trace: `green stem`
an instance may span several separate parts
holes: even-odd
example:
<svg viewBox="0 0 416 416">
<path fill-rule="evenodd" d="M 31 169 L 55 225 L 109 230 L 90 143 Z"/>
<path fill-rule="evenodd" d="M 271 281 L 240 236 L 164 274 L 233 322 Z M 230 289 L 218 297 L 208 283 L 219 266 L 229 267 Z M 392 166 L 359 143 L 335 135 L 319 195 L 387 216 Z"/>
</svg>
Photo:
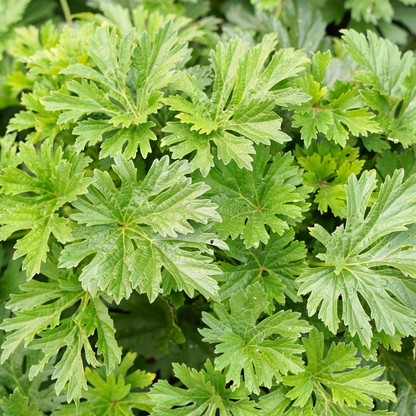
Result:
<svg viewBox="0 0 416 416">
<path fill-rule="evenodd" d="M 67 24 L 72 24 L 72 19 L 70 9 L 68 5 L 67 0 L 60 0 L 60 3 L 64 14 L 65 20 Z"/>
<path fill-rule="evenodd" d="M 276 10 L 276 14 L 275 16 L 276 20 L 279 20 L 283 9 L 284 1 L 285 0 L 280 0 L 277 11 Z"/>
</svg>

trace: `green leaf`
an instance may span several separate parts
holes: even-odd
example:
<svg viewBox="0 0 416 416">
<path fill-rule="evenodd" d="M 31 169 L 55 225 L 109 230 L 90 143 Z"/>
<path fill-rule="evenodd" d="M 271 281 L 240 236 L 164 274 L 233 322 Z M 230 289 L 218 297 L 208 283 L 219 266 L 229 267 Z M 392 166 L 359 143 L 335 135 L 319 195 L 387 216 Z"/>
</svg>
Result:
<svg viewBox="0 0 416 416">
<path fill-rule="evenodd" d="M 361 342 L 369 348 L 371 344 L 372 330 L 370 319 L 374 320 L 378 332 L 384 330 L 387 335 L 395 335 L 396 331 L 403 335 L 416 334 L 416 317 L 413 311 L 416 293 L 413 280 L 416 276 L 416 270 L 414 266 L 416 227 L 410 225 L 416 223 L 416 176 L 412 176 L 403 183 L 404 170 L 398 170 L 392 177 L 388 176 L 381 186 L 378 198 L 366 216 L 369 200 L 376 185 L 375 172 L 364 172 L 359 180 L 351 174 L 347 188 L 347 211 L 346 224 L 338 227 L 331 235 L 319 224 L 312 228 L 311 234 L 326 247 L 326 252 L 317 255 L 324 262 L 325 266 L 307 270 L 300 278 L 301 284 L 299 295 L 311 294 L 308 300 L 308 315 L 314 315 L 319 307 L 319 316 L 333 333 L 337 332 L 339 319 L 338 314 L 339 297 L 342 297 L 342 319 L 353 337 L 357 333 Z M 371 319 L 366 310 L 367 306 L 371 312 Z"/>
<path fill-rule="evenodd" d="M 306 370 L 296 375 L 284 377 L 284 384 L 293 387 L 285 396 L 295 401 L 292 405 L 302 407 L 311 401 L 313 392 L 316 402 L 314 410 L 317 415 L 323 414 L 336 416 L 341 415 L 358 415 L 362 413 L 354 413 L 355 410 L 371 411 L 374 405 L 373 400 L 370 396 L 375 397 L 383 401 L 395 401 L 394 388 L 387 381 L 375 381 L 385 370 L 381 367 L 357 367 L 360 363 L 360 358 L 356 358 L 357 349 L 351 344 L 346 345 L 341 342 L 337 344 L 333 343 L 324 358 L 324 337 L 315 327 L 309 334 L 309 338 L 303 340 L 307 358 Z M 352 412 L 344 411 L 343 408 L 351 408 Z M 363 405 L 357 407 L 358 402 Z"/>
<path fill-rule="evenodd" d="M 90 23 L 81 25 L 65 26 L 56 25 L 49 21 L 37 29 L 35 26 L 21 27 L 16 30 L 18 36 L 10 49 L 10 53 L 21 62 L 25 63 L 28 70 L 27 75 L 31 76 L 40 74 L 53 75 L 54 77 L 37 78 L 36 86 L 39 82 L 49 81 L 49 85 L 53 84 L 61 86 L 69 78 L 56 75 L 62 70 L 73 64 L 84 62 L 89 58 L 86 52 L 85 47 L 89 38 L 94 32 L 96 28 L 94 24 Z"/>
<path fill-rule="evenodd" d="M 42 269 L 42 273 L 48 277 L 47 281 L 33 280 L 21 286 L 22 293 L 12 296 L 6 307 L 14 312 L 14 317 L 3 320 L 0 328 L 9 333 L 2 347 L 3 351 L 1 359 L 3 364 L 15 350 L 24 343 L 26 348 L 36 351 L 40 350 L 44 353 L 34 362 L 27 363 L 30 367 L 29 378 L 31 379 L 44 371 L 45 365 L 64 347 L 65 351 L 55 367 L 52 378 L 57 380 L 55 386 L 57 395 L 67 386 L 67 401 L 79 400 L 82 388 L 87 385 L 84 374 L 83 354 L 88 363 L 94 366 L 100 366 L 95 355 L 102 355 L 108 372 L 111 371 L 120 360 L 121 354 L 114 336 L 114 328 L 106 306 L 102 302 L 98 296 L 93 298 L 83 290 L 77 276 L 70 271 L 58 270 L 55 264 L 48 260 Z M 97 337 L 95 352 L 89 340 L 95 333 Z M 73 310 L 72 316 L 65 317 L 67 310 Z"/>
<path fill-rule="evenodd" d="M 83 116 L 93 114 L 105 115 L 99 121 L 92 119 L 80 121 L 73 133 L 79 136 L 76 143 L 77 150 L 81 151 L 88 144 L 92 145 L 103 140 L 103 134 L 110 135 L 102 144 L 100 157 L 113 156 L 122 150 L 127 158 L 135 157 L 138 147 L 144 158 L 151 150 L 149 141 L 157 139 L 151 129 L 155 124 L 147 119 L 162 106 L 163 89 L 174 79 L 176 65 L 184 60 L 187 53 L 186 45 L 178 41 L 177 33 L 173 30 L 173 25 L 170 21 L 157 33 L 153 43 L 146 31 L 141 37 L 136 48 L 134 41 L 135 32 L 133 28 L 119 43 L 115 30 L 110 30 L 108 24 L 96 29 L 95 33 L 89 40 L 86 49 L 97 69 L 81 64 L 72 65 L 60 72 L 81 79 L 81 81 L 71 81 L 66 84 L 67 90 L 77 95 L 71 95 L 60 92 L 52 92 L 51 96 L 45 97 L 42 101 L 47 111 L 63 111 L 58 120 L 58 125 L 72 121 L 76 122 Z M 133 75 L 133 80 L 129 80 L 129 70 Z M 127 147 L 123 147 L 127 141 Z"/>
<path fill-rule="evenodd" d="M 367 31 L 367 39 L 364 34 L 359 34 L 353 30 L 342 30 L 347 50 L 350 54 L 352 59 L 365 69 L 356 73 L 354 79 L 366 85 L 370 90 L 361 93 L 367 105 L 377 112 L 376 121 L 383 127 L 385 134 L 395 142 L 401 142 L 405 148 L 415 142 L 416 122 L 416 112 L 414 104 L 416 99 L 416 68 L 413 53 L 409 51 L 402 54 L 397 46 L 387 40 L 378 37 L 375 33 Z"/>
<path fill-rule="evenodd" d="M 61 130 L 61 126 L 57 126 L 58 115 L 50 111 L 46 111 L 44 107 L 39 101 L 41 98 L 50 93 L 50 83 L 44 82 L 38 82 L 34 87 L 33 92 L 29 93 L 22 93 L 21 98 L 21 103 L 26 109 L 14 115 L 9 122 L 7 130 L 9 132 L 21 132 L 30 129 L 36 129 L 26 136 L 26 141 L 33 144 L 48 138 L 53 141 Z"/>
<path fill-rule="evenodd" d="M 392 175 L 396 169 L 404 169 L 404 178 L 407 179 L 416 172 L 416 146 L 412 146 L 412 147 L 401 152 L 394 151 L 384 150 L 381 154 L 377 159 L 376 166 L 377 170 L 384 179 L 389 175 Z"/>
<path fill-rule="evenodd" d="M 282 144 L 291 138 L 281 131 L 281 118 L 272 110 L 276 104 L 287 105 L 284 98 L 294 88 L 287 87 L 284 81 L 294 77 L 303 69 L 302 65 L 306 60 L 304 55 L 289 49 L 277 51 L 266 66 L 267 57 L 274 51 L 276 41 L 275 36 L 268 35 L 255 47 L 247 47 L 239 38 L 234 38 L 226 45 L 219 43 L 215 51 L 211 51 L 211 62 L 214 72 L 214 82 L 210 96 L 201 89 L 196 78 L 186 71 L 179 72 L 174 88 L 184 92 L 189 97 L 190 101 L 179 95 L 168 97 L 165 101 L 174 111 L 178 111 L 177 117 L 181 122 L 168 123 L 164 131 L 172 134 L 162 139 L 162 146 L 169 146 L 175 159 L 195 151 L 196 155 L 192 162 L 194 168 L 199 168 L 205 177 L 209 172 L 210 168 L 214 166 L 210 147 L 212 142 L 218 148 L 217 156 L 226 165 L 233 160 L 241 168 L 251 169 L 252 154 L 255 152 L 252 143 L 270 144 L 272 140 Z M 303 95 L 303 101 L 309 97 Z M 278 83 L 280 88 L 274 88 Z"/>
<path fill-rule="evenodd" d="M 37 364 L 42 358 L 43 352 L 26 349 L 21 344 L 15 351 L 0 367 L 0 390 L 2 395 L 8 391 L 18 390 L 24 397 L 28 399 L 30 405 L 34 404 L 39 409 L 44 412 L 48 412 L 56 410 L 59 406 L 61 402 L 65 400 L 64 396 L 56 396 L 53 384 L 50 384 L 50 377 L 53 372 L 53 367 L 52 363 L 47 364 L 43 372 L 33 377 L 29 377 L 29 371 L 31 366 Z M 4 303 L 1 303 L 1 321 L 10 317 L 10 312 L 4 308 Z M 1 341 L 3 343 L 5 336 L 2 330 L 0 336 Z"/>
<path fill-rule="evenodd" d="M 135 415 L 131 409 L 138 409 L 151 412 L 153 404 L 147 393 L 140 393 L 131 391 L 132 389 L 143 388 L 151 384 L 156 375 L 139 370 L 127 374 L 134 364 L 136 354 L 132 353 L 127 353 L 120 364 L 110 374 L 106 375 L 105 371 L 86 369 L 86 378 L 89 384 L 88 389 L 84 389 L 82 397 L 87 400 L 81 402 L 78 406 L 74 404 L 62 406 L 61 409 L 53 414 L 55 416 L 72 416 L 76 414 L 78 416 L 116 416 L 120 415 L 131 416 Z"/>
<path fill-rule="evenodd" d="M 16 134 L 7 134 L 1 139 L 0 144 L 1 148 L 0 159 L 0 170 L 10 166 L 13 167 L 17 167 L 21 162 L 20 158 L 17 154 L 17 145 L 15 144 Z"/>
<path fill-rule="evenodd" d="M 311 329 L 305 321 L 299 320 L 300 314 L 289 311 L 280 311 L 257 323 L 261 314 L 267 310 L 268 306 L 267 295 L 258 281 L 244 290 L 239 290 L 232 295 L 230 301 L 230 313 L 222 304 L 215 304 L 214 310 L 219 319 L 214 318 L 211 314 L 203 313 L 203 322 L 210 328 L 200 330 L 205 342 L 218 343 L 215 352 L 221 355 L 215 359 L 215 366 L 217 370 L 225 370 L 226 382 L 233 381 L 232 389 L 239 388 L 241 380 L 240 374 L 244 373 L 244 385 L 249 392 L 260 393 L 259 386 L 271 387 L 274 379 L 278 382 L 282 381 L 281 374 L 286 375 L 289 371 L 295 374 L 303 370 L 303 362 L 298 355 L 302 353 L 303 349 L 296 341 L 303 334 Z"/>
<path fill-rule="evenodd" d="M 321 213 L 327 212 L 329 207 L 335 215 L 345 219 L 346 213 L 346 207 L 345 203 L 346 197 L 344 186 L 347 182 L 351 174 L 359 175 L 364 164 L 364 160 L 359 160 L 359 149 L 348 146 L 342 149 L 339 145 L 335 145 L 330 142 L 323 140 L 319 142 L 314 142 L 307 150 L 298 146 L 296 149 L 298 163 L 305 169 L 303 180 L 304 185 L 313 188 L 316 193 L 314 201 L 318 204 L 318 208 Z"/>
<path fill-rule="evenodd" d="M 3 18 L 1 22 L 0 29 L 0 33 L 6 32 L 9 28 L 11 26 L 16 23 L 21 19 L 26 8 L 30 0 L 18 0 L 14 2 L 10 0 L 4 0 L 0 6 L 0 11 Z"/>
<path fill-rule="evenodd" d="M 341 406 L 326 398 L 319 396 L 315 406 L 312 400 L 308 400 L 305 406 L 301 407 L 293 405 L 293 401 L 285 395 L 289 389 L 285 386 L 282 386 L 272 392 L 260 397 L 259 403 L 262 409 L 263 415 L 268 416 L 322 416 L 369 416 L 373 415 L 384 416 L 397 416 L 396 413 L 379 410 L 372 410 L 371 408 L 362 406 L 351 407 Z"/>
<path fill-rule="evenodd" d="M 53 372 L 53 364 L 47 364 L 43 372 L 37 375 L 33 378 L 29 378 L 29 368 L 33 365 L 37 364 L 42 358 L 42 352 L 24 349 L 22 344 L 13 354 L 13 355 L 0 366 L 0 383 L 4 390 L 14 390 L 22 394 L 29 403 L 37 408 L 45 412 L 57 410 L 61 402 L 65 400 L 65 396 L 56 396 L 53 384 L 45 388 L 41 387 L 45 382 L 49 382 L 50 376 Z"/>
<path fill-rule="evenodd" d="M 359 21 L 363 20 L 367 23 L 377 24 L 379 20 L 383 20 L 387 22 L 390 22 L 393 16 L 394 12 L 393 8 L 389 0 L 380 0 L 376 1 L 372 0 L 347 0 L 345 3 L 345 7 L 351 11 L 351 15 L 354 20 Z M 407 4 L 408 1 L 405 0 Z"/>
<path fill-rule="evenodd" d="M 298 50 L 304 49 L 310 52 L 316 52 L 322 43 L 326 34 L 326 23 L 323 18 L 321 6 L 323 2 L 319 0 L 306 2 L 299 0 L 285 0 L 283 3 L 278 0 L 250 0 L 256 7 L 255 16 L 250 15 L 238 4 L 229 10 L 227 14 L 227 19 L 243 28 L 248 28 L 257 30 L 267 33 L 270 31 L 277 32 L 279 41 L 282 47 L 286 48 L 292 47 Z M 275 13 L 261 13 L 260 11 L 275 11 Z M 239 12 L 242 16 L 238 16 Z"/>
<path fill-rule="evenodd" d="M 301 299 L 296 295 L 300 285 L 295 279 L 305 270 L 305 262 L 306 250 L 303 242 L 293 241 L 295 232 L 290 228 L 281 236 L 273 233 L 267 245 L 262 245 L 256 249 L 246 249 L 242 241 L 227 241 L 230 250 L 225 254 L 241 264 L 235 265 L 225 262 L 220 265 L 224 273 L 216 278 L 223 283 L 220 288 L 220 295 L 223 300 L 229 298 L 232 294 L 241 289 L 245 289 L 250 285 L 259 282 L 268 296 L 269 307 L 266 313 L 271 313 L 274 309 L 274 301 L 285 303 L 285 295 L 295 302 Z"/>
<path fill-rule="evenodd" d="M 311 400 L 303 407 L 296 407 L 292 405 L 292 400 L 286 397 L 286 393 L 291 389 L 285 386 L 281 386 L 275 390 L 271 391 L 266 395 L 260 396 L 259 403 L 264 416 L 273 416 L 277 415 L 282 416 L 318 416 L 313 410 L 313 404 Z"/>
<path fill-rule="evenodd" d="M 66 246 L 60 258 L 60 267 L 72 267 L 77 265 L 88 256 L 94 255 L 93 259 L 83 268 L 80 278 L 84 288 L 94 296 L 101 290 L 113 296 L 117 303 L 130 296 L 133 289 L 137 288 L 143 293 L 147 293 L 150 300 L 154 301 L 159 292 L 162 279 L 161 270 L 162 266 L 172 274 L 179 288 L 192 297 L 195 289 L 207 297 L 218 298 L 218 285 L 211 276 L 221 273 L 219 268 L 211 263 L 211 258 L 202 253 L 210 251 L 206 244 L 215 244 L 216 235 L 196 230 L 188 221 L 207 224 L 208 221 L 221 221 L 216 210 L 217 206 L 208 199 L 199 198 L 209 189 L 207 185 L 200 183 L 191 184 L 191 179 L 185 175 L 191 172 L 191 166 L 185 161 L 176 162 L 170 165 L 167 156 L 154 162 L 143 182 L 139 185 L 136 180 L 137 172 L 132 161 L 128 162 L 123 155 L 117 154 L 113 170 L 122 182 L 120 188 L 116 188 L 108 172 L 95 171 L 94 176 L 96 180 L 85 199 L 77 201 L 74 206 L 81 211 L 71 217 L 81 225 L 71 233 L 74 239 L 82 241 Z"/>
<path fill-rule="evenodd" d="M 324 40 L 326 33 L 326 24 L 323 19 L 321 6 L 323 2 L 318 0 L 307 2 L 300 0 L 290 0 L 284 2 L 281 16 L 274 25 L 277 29 L 279 40 L 284 47 L 292 47 L 296 50 L 301 49 L 305 49 L 311 52 L 316 52 Z M 260 0 L 264 2 L 269 0 Z"/>
<path fill-rule="evenodd" d="M 348 342 L 352 342 L 359 350 L 365 360 L 370 361 L 370 360 L 376 362 L 378 355 L 378 350 L 382 348 L 389 349 L 393 351 L 400 351 L 402 342 L 402 335 L 396 332 L 394 335 L 387 335 L 384 331 L 378 332 L 374 331 L 372 339 L 370 348 L 362 344 L 357 334 L 355 336 L 351 336 L 349 332 L 347 327 L 344 333 L 345 341 Z"/>
<path fill-rule="evenodd" d="M 384 150 L 388 150 L 391 147 L 387 140 L 383 140 L 383 139 L 380 134 L 371 134 L 366 137 L 367 138 L 362 138 L 362 142 L 364 146 L 369 152 L 373 152 L 380 153 Z"/>
<path fill-rule="evenodd" d="M 332 90 L 328 90 L 327 86 L 321 84 L 330 61 L 330 51 L 323 54 L 319 52 L 314 55 L 310 71 L 297 80 L 297 86 L 305 93 L 313 97 L 309 101 L 293 108 L 295 109 L 293 127 L 301 127 L 301 136 L 308 148 L 313 140 L 317 138 L 318 133 L 344 147 L 351 134 L 355 136 L 366 136 L 370 133 L 381 132 L 380 126 L 372 119 L 376 116 L 364 106 L 364 101 L 358 93 L 358 88 L 351 83 L 339 80 L 335 81 Z"/>
<path fill-rule="evenodd" d="M 221 372 L 214 370 L 212 363 L 208 360 L 205 365 L 206 370 L 202 370 L 198 372 L 183 365 L 173 364 L 175 376 L 185 385 L 186 389 L 171 386 L 166 380 L 160 380 L 154 385 L 149 394 L 152 400 L 157 404 L 154 410 L 153 414 L 161 416 L 169 415 L 180 416 L 185 416 L 192 415 L 199 416 L 211 414 L 216 414 L 217 410 L 221 414 L 233 416 L 245 416 L 256 415 L 260 416 L 261 412 L 256 407 L 256 403 L 248 397 L 248 392 L 242 385 L 233 391 L 225 385 L 227 384 L 225 377 Z"/>
<path fill-rule="evenodd" d="M 208 194 L 219 207 L 218 211 L 223 219 L 222 223 L 214 225 L 214 229 L 222 239 L 230 236 L 234 239 L 240 236 L 244 241 L 247 248 L 259 247 L 260 242 L 267 244 L 271 235 L 268 226 L 272 231 L 282 235 L 290 226 L 302 220 L 302 213 L 308 209 L 309 205 L 305 200 L 310 189 L 300 185 L 302 172 L 293 162 L 293 158 L 290 153 L 279 153 L 272 159 L 267 146 L 257 146 L 253 162 L 253 171 L 241 170 L 235 162 L 225 165 L 221 162 L 217 162 L 216 166 L 204 180 L 211 188 Z"/>
<path fill-rule="evenodd" d="M 29 406 L 28 398 L 21 394 L 17 387 L 9 397 L 10 398 L 3 399 L 3 402 L 0 406 L 3 411 L 3 416 L 40 416 L 45 415 L 39 409 L 37 405 L 34 403 Z"/>
<path fill-rule="evenodd" d="M 414 359 L 414 341 L 412 338 L 405 340 L 403 351 L 399 352 L 390 351 L 384 348 L 380 348 L 379 354 L 378 363 L 386 368 L 383 379 L 396 386 L 397 403 L 383 403 L 380 408 L 396 412 L 401 416 L 412 416 L 416 411 L 416 363 Z"/>
<path fill-rule="evenodd" d="M 130 10 L 116 3 L 105 2 L 101 2 L 97 5 L 111 25 L 113 25 L 124 35 L 128 33 L 134 26 L 137 32 L 136 39 L 146 30 L 153 42 L 159 28 L 165 26 L 172 19 L 174 29 L 178 31 L 178 37 L 186 42 L 196 41 L 204 45 L 211 45 L 216 39 L 219 19 L 213 16 L 201 17 L 197 15 L 195 20 L 186 13 L 182 5 L 178 3 L 166 2 L 143 2 L 137 7 Z M 94 15 L 95 19 L 100 22 L 104 20 L 102 15 Z M 88 15 L 84 17 L 89 20 L 92 16 Z"/>
<path fill-rule="evenodd" d="M 90 159 L 81 155 L 74 155 L 70 148 L 64 153 L 60 146 L 54 151 L 47 140 L 42 146 L 39 155 L 32 145 L 22 143 L 18 155 L 32 174 L 12 166 L 3 169 L 3 173 L 0 177 L 0 189 L 3 194 L 0 198 L 0 222 L 2 226 L 0 230 L 0 240 L 8 239 L 14 232 L 21 230 L 30 230 L 24 237 L 19 239 L 15 245 L 16 251 L 14 257 L 18 258 L 24 256 L 23 267 L 26 271 L 29 279 L 40 271 L 41 263 L 45 261 L 49 250 L 48 243 L 51 233 L 59 242 L 64 243 L 71 239 L 68 220 L 58 215 L 58 210 L 67 203 L 76 200 L 77 196 L 86 193 L 89 185 L 94 179 L 84 177 L 85 167 L 89 164 Z"/>
<path fill-rule="evenodd" d="M 368 31 L 367 36 L 358 33 L 354 30 L 343 30 L 343 38 L 346 43 L 345 47 L 350 54 L 351 58 L 366 69 L 357 72 L 354 78 L 359 81 L 372 86 L 383 95 L 394 97 L 402 97 L 402 92 L 401 87 L 409 73 L 413 60 L 413 54 L 409 51 L 402 55 L 398 47 L 389 41 L 379 37 L 375 33 Z"/>
<path fill-rule="evenodd" d="M 71 76 L 58 75 L 60 71 L 73 64 L 88 61 L 88 56 L 85 50 L 88 38 L 94 33 L 95 26 L 91 24 L 58 27 L 50 22 L 37 29 L 33 26 L 16 28 L 17 36 L 9 52 L 17 59 L 25 64 L 27 70 L 26 74 L 16 71 L 6 80 L 17 94 L 25 90 L 33 90 L 21 94 L 21 104 L 25 109 L 16 114 L 10 121 L 7 130 L 8 132 L 17 131 L 33 130 L 26 136 L 26 140 L 34 144 L 47 138 L 54 140 L 61 130 L 67 129 L 69 125 L 56 125 L 60 112 L 47 111 L 40 100 L 51 95 L 51 92 L 59 90 L 63 93 L 69 94 L 64 83 L 72 78 Z M 37 5 L 36 6 L 44 9 L 45 5 Z"/>
</svg>

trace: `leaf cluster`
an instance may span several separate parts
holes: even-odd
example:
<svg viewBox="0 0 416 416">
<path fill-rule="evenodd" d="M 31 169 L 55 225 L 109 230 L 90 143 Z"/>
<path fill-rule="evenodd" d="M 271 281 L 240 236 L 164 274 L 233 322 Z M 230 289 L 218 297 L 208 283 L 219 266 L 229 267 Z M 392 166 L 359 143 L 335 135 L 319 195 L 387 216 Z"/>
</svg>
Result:
<svg viewBox="0 0 416 416">
<path fill-rule="evenodd" d="M 115 415 L 354 416 L 369 415 L 412 416 L 416 413 L 414 347 L 416 332 L 416 65 L 414 51 L 416 4 L 415 0 L 262 0 L 221 2 L 208 0 L 79 0 L 55 2 L 51 0 L 0 1 L 0 197 L 0 414 L 15 416 Z"/>
</svg>

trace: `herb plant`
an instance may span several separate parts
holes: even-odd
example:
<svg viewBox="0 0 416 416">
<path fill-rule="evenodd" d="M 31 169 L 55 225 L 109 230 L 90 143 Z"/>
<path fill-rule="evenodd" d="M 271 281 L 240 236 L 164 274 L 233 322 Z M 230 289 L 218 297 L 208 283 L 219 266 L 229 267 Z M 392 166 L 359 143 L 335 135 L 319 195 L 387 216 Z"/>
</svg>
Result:
<svg viewBox="0 0 416 416">
<path fill-rule="evenodd" d="M 282 416 L 414 416 L 416 412 L 416 151 L 416 0 L 201 0 L 0 0 L 0 293 L 0 414 L 7 416 L 75 415 Z"/>
</svg>

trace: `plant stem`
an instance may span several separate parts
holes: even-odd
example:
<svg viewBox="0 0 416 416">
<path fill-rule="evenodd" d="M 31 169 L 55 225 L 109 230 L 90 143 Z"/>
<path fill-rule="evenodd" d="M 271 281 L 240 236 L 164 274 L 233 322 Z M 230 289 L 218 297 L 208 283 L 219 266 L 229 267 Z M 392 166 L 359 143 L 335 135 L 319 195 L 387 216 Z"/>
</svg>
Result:
<svg viewBox="0 0 416 416">
<path fill-rule="evenodd" d="M 276 14 L 275 16 L 276 20 L 279 20 L 283 9 L 284 1 L 285 0 L 280 0 L 277 11 L 276 10 Z"/>
<path fill-rule="evenodd" d="M 70 10 L 67 0 L 60 0 L 60 3 L 64 14 L 65 20 L 67 24 L 71 24 L 72 23 L 72 19 Z"/>
</svg>

